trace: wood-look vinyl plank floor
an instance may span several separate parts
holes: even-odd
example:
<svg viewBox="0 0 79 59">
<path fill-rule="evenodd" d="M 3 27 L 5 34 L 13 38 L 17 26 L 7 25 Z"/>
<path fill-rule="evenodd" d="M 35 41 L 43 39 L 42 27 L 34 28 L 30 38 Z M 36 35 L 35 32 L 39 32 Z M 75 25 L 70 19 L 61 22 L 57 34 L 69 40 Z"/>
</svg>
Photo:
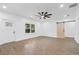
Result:
<svg viewBox="0 0 79 59">
<path fill-rule="evenodd" d="M 13 42 L 1 45 L 0 48 L 0 55 L 79 55 L 79 46 L 75 41 L 73 38 L 63 38 L 65 39 L 55 38 L 49 37 L 39 36 L 39 37 L 28 39 L 23 40 L 21 41 Z"/>
</svg>

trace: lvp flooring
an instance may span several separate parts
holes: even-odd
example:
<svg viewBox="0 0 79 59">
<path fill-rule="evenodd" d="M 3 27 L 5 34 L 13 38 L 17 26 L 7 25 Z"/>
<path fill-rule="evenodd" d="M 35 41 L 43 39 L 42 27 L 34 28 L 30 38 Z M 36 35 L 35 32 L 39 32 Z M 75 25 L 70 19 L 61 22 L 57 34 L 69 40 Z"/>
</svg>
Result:
<svg viewBox="0 0 79 59">
<path fill-rule="evenodd" d="M 28 39 L 27 39 L 20 41 L 7 43 L 0 46 L 0 55 L 79 55 L 79 46 L 75 41 L 73 38 L 66 38 L 62 39 L 50 37 L 39 36 L 39 37 Z"/>
</svg>

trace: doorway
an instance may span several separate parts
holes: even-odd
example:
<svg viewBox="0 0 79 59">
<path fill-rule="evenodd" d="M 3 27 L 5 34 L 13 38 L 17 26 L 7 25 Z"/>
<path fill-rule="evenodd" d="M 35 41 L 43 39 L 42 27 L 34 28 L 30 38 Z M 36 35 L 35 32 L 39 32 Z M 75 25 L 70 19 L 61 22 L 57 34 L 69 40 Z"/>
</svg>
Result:
<svg viewBox="0 0 79 59">
<path fill-rule="evenodd" d="M 14 28 L 13 27 L 10 23 L 9 21 L 5 21 L 1 19 L 0 24 L 0 45 L 3 44 L 10 42 L 16 41 L 15 40 L 15 38 L 13 32 Z"/>
<path fill-rule="evenodd" d="M 64 38 L 64 22 L 57 22 L 57 37 L 60 38 Z"/>
</svg>

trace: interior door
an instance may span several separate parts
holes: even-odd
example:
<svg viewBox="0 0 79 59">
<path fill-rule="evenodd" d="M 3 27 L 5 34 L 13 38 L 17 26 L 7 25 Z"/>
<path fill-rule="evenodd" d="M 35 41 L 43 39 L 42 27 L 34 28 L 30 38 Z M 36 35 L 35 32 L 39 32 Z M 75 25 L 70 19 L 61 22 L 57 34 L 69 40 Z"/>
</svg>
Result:
<svg viewBox="0 0 79 59">
<path fill-rule="evenodd" d="M 64 38 L 64 22 L 57 22 L 57 37 L 60 38 Z"/>
<path fill-rule="evenodd" d="M 5 21 L 2 20 L 0 23 L 0 44 L 2 44 L 14 41 L 15 40 L 13 32 L 13 27 L 7 26 L 6 27 Z"/>
</svg>

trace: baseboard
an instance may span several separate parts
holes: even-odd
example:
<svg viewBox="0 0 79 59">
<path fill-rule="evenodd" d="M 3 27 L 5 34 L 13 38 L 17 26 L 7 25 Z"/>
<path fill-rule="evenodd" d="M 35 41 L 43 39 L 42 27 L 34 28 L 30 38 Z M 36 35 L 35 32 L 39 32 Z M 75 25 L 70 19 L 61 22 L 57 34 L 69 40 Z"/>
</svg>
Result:
<svg viewBox="0 0 79 59">
<path fill-rule="evenodd" d="M 18 39 L 14 41 L 18 41 L 24 40 L 28 39 L 26 40 L 30 39 L 35 38 L 40 36 L 36 36 L 27 38 L 26 37 L 24 38 L 19 38 L 21 39 L 17 38 Z"/>
<path fill-rule="evenodd" d="M 16 43 L 16 41 L 10 41 L 12 42 L 7 42 L 0 44 L 0 46 L 3 45 L 9 44 Z"/>
</svg>

